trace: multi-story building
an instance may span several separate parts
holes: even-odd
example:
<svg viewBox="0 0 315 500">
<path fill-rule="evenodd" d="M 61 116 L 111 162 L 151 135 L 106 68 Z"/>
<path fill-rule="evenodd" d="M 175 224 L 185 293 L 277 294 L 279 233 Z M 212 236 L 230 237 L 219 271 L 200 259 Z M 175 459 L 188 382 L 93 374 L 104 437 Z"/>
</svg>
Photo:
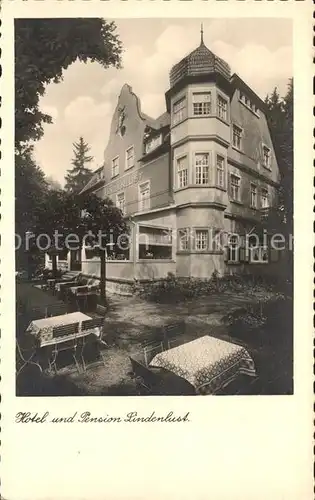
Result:
<svg viewBox="0 0 315 500">
<path fill-rule="evenodd" d="M 261 212 L 276 203 L 279 174 L 276 158 L 266 118 L 266 106 L 253 90 L 236 74 L 231 75 L 230 66 L 205 46 L 202 35 L 198 48 L 178 62 L 170 71 L 170 86 L 165 95 L 166 111 L 156 120 L 142 113 L 139 99 L 128 85 L 123 85 L 112 120 L 108 144 L 105 151 L 103 165 L 82 191 L 95 193 L 102 198 L 110 197 L 130 220 L 130 249 L 122 250 L 111 247 L 107 261 L 107 279 L 109 283 L 127 283 L 136 279 L 154 279 L 165 277 L 169 271 L 178 276 L 210 277 L 215 270 L 220 274 L 240 272 L 274 272 L 276 256 L 269 252 L 265 240 L 252 251 L 244 242 L 248 233 L 260 234 Z M 89 275 L 100 275 L 100 262 L 91 249 L 82 249 L 82 272 Z"/>
</svg>

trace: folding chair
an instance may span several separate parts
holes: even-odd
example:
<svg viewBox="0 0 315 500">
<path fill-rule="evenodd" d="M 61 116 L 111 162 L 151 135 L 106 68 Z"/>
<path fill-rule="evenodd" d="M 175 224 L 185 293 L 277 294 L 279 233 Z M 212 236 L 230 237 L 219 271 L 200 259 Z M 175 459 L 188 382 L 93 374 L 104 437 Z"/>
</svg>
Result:
<svg viewBox="0 0 315 500">
<path fill-rule="evenodd" d="M 72 356 L 74 359 L 78 372 L 80 372 L 79 365 L 77 358 L 78 339 L 77 338 L 79 323 L 78 322 L 67 325 L 57 326 L 53 328 L 53 338 L 55 342 L 53 345 L 54 346 L 53 355 L 53 359 L 49 361 L 49 367 L 50 369 L 54 368 L 57 373 L 57 368 L 56 363 L 58 355 L 61 351 L 72 350 Z"/>
<path fill-rule="evenodd" d="M 21 366 L 17 367 L 18 363 L 17 362 L 16 369 L 16 377 L 18 376 L 27 365 L 34 365 L 38 367 L 41 373 L 43 372 L 41 365 L 35 361 L 34 360 L 34 359 L 36 355 L 36 346 L 34 345 L 27 349 L 23 349 L 21 345 L 18 340 L 17 338 L 16 340 L 16 350 L 19 357 L 22 362 Z"/>
<path fill-rule="evenodd" d="M 46 317 L 49 317 L 62 315 L 67 314 L 67 308 L 66 304 L 60 303 L 56 303 L 58 304 L 52 304 L 48 306 L 47 307 Z"/>
<path fill-rule="evenodd" d="M 156 355 L 165 350 L 164 347 L 164 342 L 162 341 L 160 342 L 155 342 L 147 343 L 147 344 L 143 346 L 143 350 L 145 363 L 145 366 L 149 367 L 149 364 L 154 357 Z"/>
<path fill-rule="evenodd" d="M 172 342 L 174 345 L 174 339 L 178 339 L 178 337 L 185 333 L 185 328 L 186 326 L 185 321 L 179 321 L 164 326 L 164 329 L 165 339 L 169 350 L 171 348 Z"/>
<path fill-rule="evenodd" d="M 104 366 L 106 366 L 106 362 L 102 350 L 102 346 L 109 347 L 107 343 L 103 338 L 103 333 L 104 317 L 98 317 L 87 320 L 82 321 L 81 326 L 81 332 L 85 331 L 95 335 L 94 336 L 93 339 L 96 346 L 99 354 Z M 82 337 L 82 342 L 81 359 L 84 370 L 86 370 L 86 363 L 84 357 L 84 348 L 86 344 L 85 340 L 86 336 Z M 97 329 L 99 333 L 97 335 Z"/>
<path fill-rule="evenodd" d="M 140 386 L 139 395 L 149 395 L 155 393 L 156 389 L 160 382 L 160 380 L 157 375 L 150 370 L 140 362 L 129 356 L 131 364 L 133 374 L 136 379 L 137 389 L 138 391 L 138 386 Z"/>
</svg>

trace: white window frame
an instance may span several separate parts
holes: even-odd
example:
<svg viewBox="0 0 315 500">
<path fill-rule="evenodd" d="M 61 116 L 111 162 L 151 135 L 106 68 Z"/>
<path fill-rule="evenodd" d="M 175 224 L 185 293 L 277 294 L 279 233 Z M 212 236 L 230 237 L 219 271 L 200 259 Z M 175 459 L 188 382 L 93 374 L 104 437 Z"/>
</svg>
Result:
<svg viewBox="0 0 315 500">
<path fill-rule="evenodd" d="M 262 147 L 262 166 L 267 169 L 270 170 L 271 170 L 271 148 L 270 148 L 265 144 L 263 142 Z M 268 152 L 268 160 L 266 165 L 265 161 L 265 157 L 264 152 L 265 148 Z"/>
<path fill-rule="evenodd" d="M 112 166 L 111 173 L 112 174 L 111 177 L 113 178 L 118 176 L 119 174 L 119 155 L 112 159 L 112 161 L 111 168 Z M 114 167 L 116 168 L 117 166 L 117 173 L 115 173 L 114 168 Z M 115 161 L 117 160 L 117 165 L 115 165 Z"/>
<path fill-rule="evenodd" d="M 268 188 L 264 187 L 261 187 L 260 192 L 260 204 L 262 209 L 266 209 L 270 207 L 269 198 L 269 192 Z M 267 202 L 266 206 L 263 201 L 264 200 L 268 201 Z"/>
<path fill-rule="evenodd" d="M 193 116 L 197 117 L 206 116 L 211 116 L 212 110 L 212 96 L 210 91 L 200 91 L 198 92 L 193 92 L 192 97 L 192 112 Z M 209 96 L 209 100 L 203 99 L 205 100 L 198 100 L 198 95 L 200 99 L 203 96 Z M 196 110 L 195 105 L 199 107 L 200 108 L 198 108 L 200 112 L 195 112 Z"/>
<path fill-rule="evenodd" d="M 128 170 L 135 166 L 135 154 L 134 145 L 130 145 L 126 150 L 125 157 L 125 170 Z M 131 149 L 133 153 L 132 158 L 133 156 L 133 164 L 128 166 L 128 153 Z"/>
<path fill-rule="evenodd" d="M 188 251 L 189 249 L 189 229 L 187 228 L 180 228 L 182 229 L 178 229 L 178 250 L 181 251 Z M 183 244 L 184 242 L 184 246 Z"/>
<path fill-rule="evenodd" d="M 210 155 L 210 151 L 198 151 L 194 152 L 194 181 L 196 185 L 209 185 L 210 183 L 210 166 L 211 160 Z M 208 164 L 206 165 L 197 165 L 196 162 L 196 157 L 199 155 L 206 155 L 208 158 Z M 206 182 L 203 182 L 204 179 L 206 179 Z M 200 182 L 197 181 L 200 180 Z"/>
<path fill-rule="evenodd" d="M 242 151 L 243 149 L 243 135 L 244 129 L 236 124 L 234 122 L 232 125 L 232 144 L 233 148 L 237 149 L 238 151 Z M 240 131 L 240 136 L 236 135 L 236 137 L 240 137 L 239 138 L 240 143 L 239 146 L 234 143 L 234 130 L 237 129 Z"/>
<path fill-rule="evenodd" d="M 175 162 L 175 168 L 176 182 L 175 184 L 177 189 L 182 189 L 188 186 L 189 182 L 189 158 L 187 153 L 185 153 L 174 158 Z M 178 162 L 182 159 L 183 159 L 186 158 L 187 163 L 186 168 L 182 168 L 180 171 L 178 168 Z M 182 185 L 181 184 L 181 177 L 178 173 L 185 171 L 186 169 L 186 183 Z"/>
<path fill-rule="evenodd" d="M 228 252 L 228 257 L 229 257 L 227 262 L 232 264 L 239 263 L 240 261 L 240 253 L 239 236 L 235 234 L 230 234 L 229 237 L 228 243 L 229 243 L 227 248 Z M 234 251 L 235 253 L 235 257 L 234 259 L 230 258 L 231 256 L 231 251 Z M 233 244 L 232 239 L 236 238 L 236 247 L 233 247 Z"/>
<path fill-rule="evenodd" d="M 241 200 L 241 176 L 232 172 L 230 174 L 230 197 L 232 201 L 240 202 Z M 232 178 L 234 177 L 238 179 L 238 197 L 235 197 L 233 193 L 233 187 L 235 187 L 232 183 Z"/>
<path fill-rule="evenodd" d="M 124 216 L 126 212 L 126 203 L 125 192 L 123 191 L 116 194 L 116 207 L 120 209 L 122 212 Z M 121 208 L 120 202 L 119 198 L 123 195 L 123 208 Z"/>
<path fill-rule="evenodd" d="M 262 245 L 258 247 L 249 247 L 249 263 L 252 264 L 268 264 L 269 262 L 269 256 L 268 247 Z M 267 259 L 263 259 L 263 255 L 266 251 L 267 253 Z M 258 259 L 253 259 L 256 251 L 258 255 Z"/>
<path fill-rule="evenodd" d="M 151 191 L 150 180 L 140 183 L 138 187 L 138 206 L 139 212 L 144 212 L 142 211 L 150 210 L 151 206 Z M 141 198 L 141 190 L 144 186 L 148 186 L 149 196 L 145 198 Z M 143 205 L 144 200 L 145 201 L 148 203 L 145 203 L 146 206 Z"/>
<path fill-rule="evenodd" d="M 228 99 L 219 93 L 217 93 L 217 117 L 222 120 L 226 122 L 228 121 L 229 114 L 228 113 Z M 220 116 L 220 113 L 223 108 L 219 104 L 220 100 L 225 102 L 226 106 L 225 112 L 225 116 Z"/>
<path fill-rule="evenodd" d="M 176 125 L 181 122 L 186 118 L 187 114 L 187 99 L 186 95 L 183 95 L 175 101 L 173 102 L 172 107 L 172 125 Z M 175 114 L 174 110 L 174 107 L 180 103 L 182 102 L 184 104 Z"/>
<path fill-rule="evenodd" d="M 145 154 L 148 154 L 155 150 L 158 147 L 162 145 L 162 134 L 160 134 L 158 135 L 147 140 L 147 141 L 145 144 Z"/>
<path fill-rule="evenodd" d="M 216 187 L 218 187 L 222 189 L 225 189 L 226 181 L 226 157 L 223 155 L 219 153 L 216 153 L 215 166 L 215 183 Z M 223 168 L 219 168 L 218 165 L 218 158 L 221 158 L 223 161 Z M 223 181 L 222 185 L 218 183 L 219 176 L 218 174 L 219 170 L 222 174 L 222 181 Z"/>
<path fill-rule="evenodd" d="M 195 229 L 194 247 L 195 251 L 202 252 L 208 251 L 209 249 L 209 233 L 208 229 L 202 228 L 199 228 Z M 198 235 L 201 235 L 202 232 L 204 237 L 205 235 L 205 237 L 198 241 Z M 203 246 L 204 244 L 206 245 L 202 248 L 198 248 L 198 246 L 201 242 Z"/>
<path fill-rule="evenodd" d="M 257 185 L 253 183 L 250 183 L 250 208 L 255 209 L 259 208 L 258 207 L 257 190 Z M 255 206 L 252 202 L 252 195 L 253 191 L 252 188 L 256 189 L 255 190 Z"/>
<path fill-rule="evenodd" d="M 260 113 L 259 109 L 256 104 L 255 104 L 248 98 L 246 94 L 244 94 L 240 89 L 239 94 L 239 101 L 249 110 L 259 118 L 260 117 Z"/>
</svg>

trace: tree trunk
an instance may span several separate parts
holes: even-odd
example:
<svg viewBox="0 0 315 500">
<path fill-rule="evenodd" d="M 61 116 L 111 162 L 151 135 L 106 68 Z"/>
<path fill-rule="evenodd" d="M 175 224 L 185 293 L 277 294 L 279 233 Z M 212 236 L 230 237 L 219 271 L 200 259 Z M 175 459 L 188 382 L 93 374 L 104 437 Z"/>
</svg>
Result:
<svg viewBox="0 0 315 500">
<path fill-rule="evenodd" d="M 57 274 L 57 256 L 56 254 L 52 254 L 52 268 L 53 276 L 55 277 Z"/>
<path fill-rule="evenodd" d="M 106 251 L 102 249 L 101 252 L 100 257 L 101 261 L 100 278 L 100 286 L 101 300 L 104 305 L 105 305 L 106 301 Z"/>
</svg>

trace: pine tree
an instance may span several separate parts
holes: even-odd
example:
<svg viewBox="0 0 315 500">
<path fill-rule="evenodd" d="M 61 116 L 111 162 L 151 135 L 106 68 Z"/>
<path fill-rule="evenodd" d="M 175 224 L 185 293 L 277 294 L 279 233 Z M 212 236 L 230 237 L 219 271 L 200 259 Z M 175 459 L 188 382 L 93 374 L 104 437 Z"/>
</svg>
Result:
<svg viewBox="0 0 315 500">
<path fill-rule="evenodd" d="M 83 137 L 80 137 L 78 142 L 73 143 L 73 149 L 74 157 L 71 162 L 73 166 L 73 168 L 67 171 L 67 175 L 65 177 L 66 182 L 65 187 L 66 191 L 73 193 L 79 193 L 87 183 L 91 177 L 92 173 L 91 169 L 85 165 L 89 164 L 93 160 L 93 156 L 89 156 L 88 153 L 90 149 L 89 145 L 84 141 Z"/>
<path fill-rule="evenodd" d="M 265 101 L 269 110 L 268 117 L 268 121 L 270 128 L 279 167 L 280 175 L 279 208 L 282 214 L 280 218 L 284 223 L 280 229 L 288 234 L 292 233 L 293 227 L 293 79 L 289 79 L 288 88 L 285 96 L 281 98 L 276 88 L 274 90 L 271 96 L 267 96 Z"/>
</svg>

